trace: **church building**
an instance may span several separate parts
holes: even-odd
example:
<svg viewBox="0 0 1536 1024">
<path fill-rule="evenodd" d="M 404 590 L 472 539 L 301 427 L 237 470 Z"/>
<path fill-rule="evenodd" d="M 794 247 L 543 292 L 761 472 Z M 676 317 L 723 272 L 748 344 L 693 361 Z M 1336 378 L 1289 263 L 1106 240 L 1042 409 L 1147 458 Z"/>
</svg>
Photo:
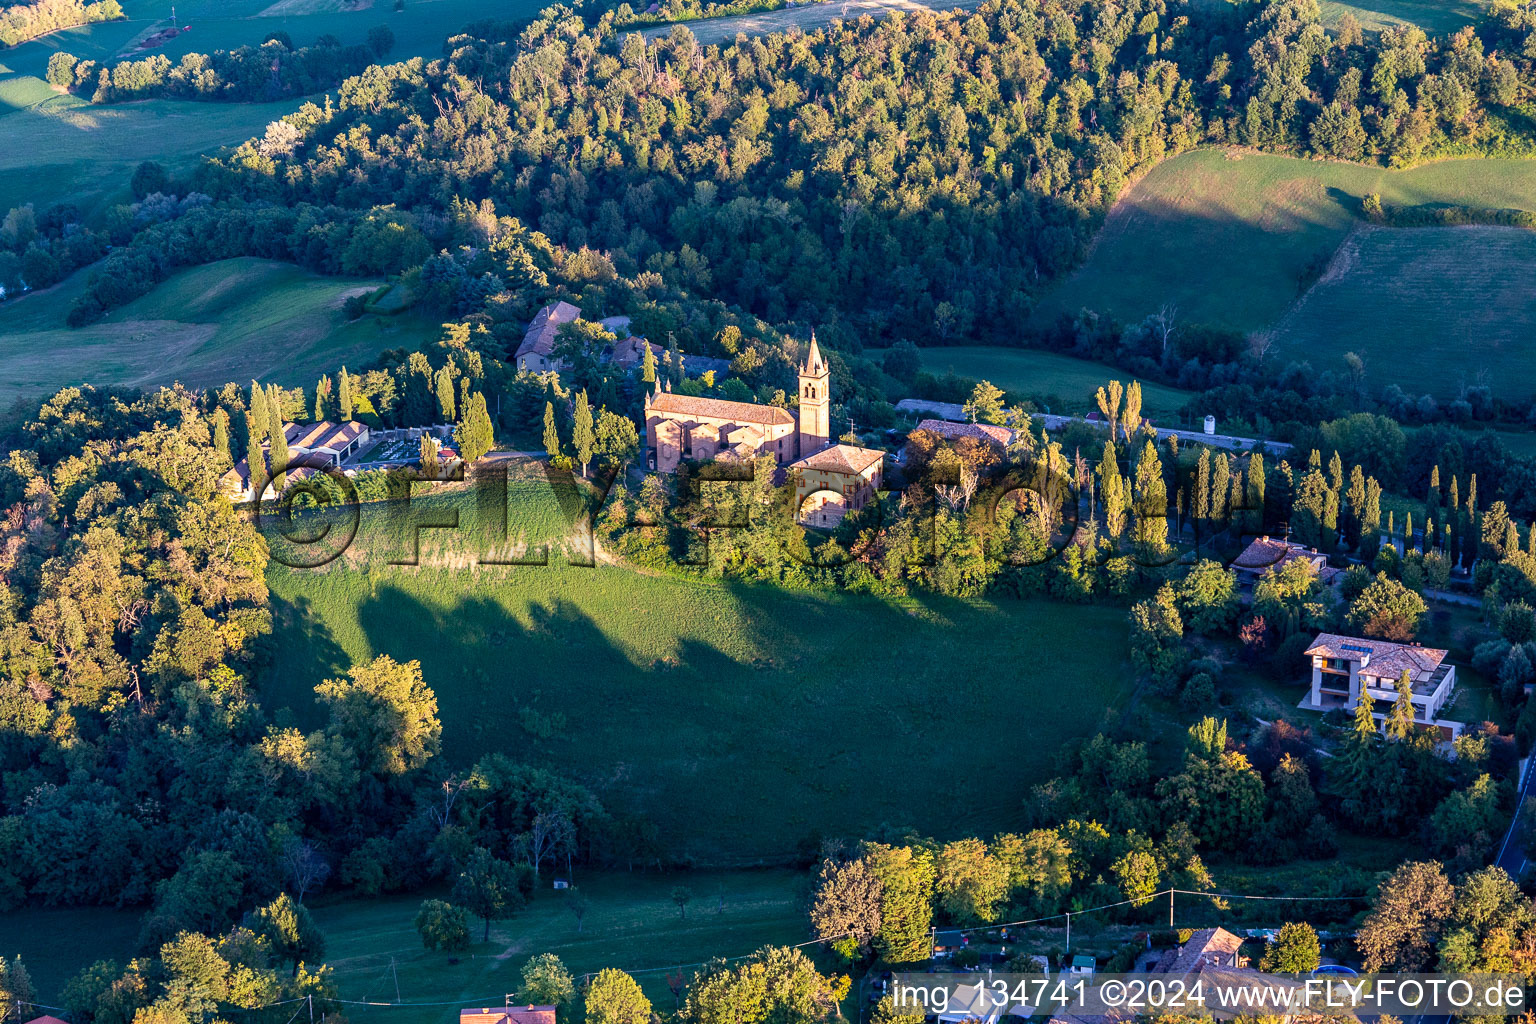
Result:
<svg viewBox="0 0 1536 1024">
<path fill-rule="evenodd" d="M 645 427 L 648 464 L 660 473 L 674 472 L 682 460 L 706 461 L 715 459 L 744 461 L 770 454 L 777 464 L 798 472 L 799 521 L 818 526 L 834 526 L 848 511 L 860 508 L 879 490 L 884 452 L 843 443 L 832 444 L 830 370 L 812 333 L 806 361 L 800 366 L 798 419 L 788 410 L 775 406 L 680 395 L 664 389 L 658 380 L 657 390 L 645 398 Z"/>
</svg>

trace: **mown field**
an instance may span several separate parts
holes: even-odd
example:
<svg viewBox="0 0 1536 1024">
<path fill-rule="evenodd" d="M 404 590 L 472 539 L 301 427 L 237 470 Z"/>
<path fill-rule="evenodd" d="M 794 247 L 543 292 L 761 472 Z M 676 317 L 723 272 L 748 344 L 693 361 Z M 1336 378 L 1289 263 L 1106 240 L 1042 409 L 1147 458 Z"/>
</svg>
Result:
<svg viewBox="0 0 1536 1024">
<path fill-rule="evenodd" d="M 924 369 L 933 374 L 954 373 L 961 376 L 987 380 L 1007 391 L 1034 396 L 1046 401 L 1052 413 L 1082 413 L 1096 409 L 1095 391 L 1111 379 L 1129 380 L 1126 372 L 1091 361 L 1039 350 L 985 346 L 927 347 L 919 350 Z M 1144 410 L 1165 414 L 1176 412 L 1192 397 L 1190 393 L 1170 386 L 1143 382 Z M 866 354 L 877 360 L 883 357 L 883 350 L 871 350 Z"/>
<path fill-rule="evenodd" d="M 1317 368 L 1338 366 L 1344 353 L 1354 351 L 1365 359 L 1372 386 L 1396 383 L 1410 393 L 1454 397 L 1464 385 L 1486 384 L 1504 398 L 1528 400 L 1536 389 L 1530 374 L 1536 363 L 1536 232 L 1513 228 L 1473 227 L 1427 229 L 1390 229 L 1361 226 L 1345 240 L 1325 275 L 1280 322 L 1274 332 L 1275 352 L 1280 360 L 1307 359 Z"/>
<path fill-rule="evenodd" d="M 1393 205 L 1449 204 L 1536 210 L 1536 161 L 1455 159 L 1404 171 L 1220 150 L 1206 150 L 1180 156 L 1156 167 L 1112 210 L 1084 266 L 1041 301 L 1039 321 L 1088 308 L 1129 320 L 1144 317 L 1169 301 L 1177 305 L 1181 319 L 1254 332 L 1274 325 L 1311 282 L 1307 269 L 1321 270 L 1359 220 L 1355 215 L 1361 197 L 1372 191 Z M 1453 337 L 1470 304 L 1457 302 L 1402 343 L 1442 345 Z M 1475 263 L 1478 240 L 1474 234 L 1457 235 L 1448 243 L 1434 243 L 1435 229 L 1411 229 L 1406 245 L 1423 245 L 1428 258 L 1440 260 L 1447 244 Z M 1502 309 L 1514 322 L 1528 314 L 1523 303 Z M 1373 295 L 1358 297 L 1364 310 L 1382 305 Z"/>
<path fill-rule="evenodd" d="M 369 315 L 348 324 L 342 309 L 345 296 L 379 287 L 382 280 L 323 277 L 286 263 L 245 258 L 198 266 L 178 273 L 150 292 L 94 324 L 75 329 L 65 327 L 65 313 L 90 273 L 84 269 L 56 288 L 0 304 L 0 410 L 20 399 L 36 399 L 71 383 L 149 386 L 179 381 L 194 387 L 254 379 L 312 386 L 321 372 L 334 372 L 344 361 L 357 365 L 387 347 L 420 344 L 439 329 L 408 313 L 391 319 Z"/>
<path fill-rule="evenodd" d="M 590 907 L 580 925 L 571 913 L 568 894 L 543 888 L 516 917 L 493 923 L 490 942 L 480 943 L 480 922 L 474 922 L 472 950 L 456 957 L 424 951 L 412 920 L 423 898 L 446 898 L 445 892 L 431 891 L 363 899 L 322 894 L 308 901 L 327 942 L 326 959 L 341 998 L 372 1002 L 446 1003 L 450 1005 L 390 1008 L 347 1006 L 348 1019 L 373 1024 L 451 1024 L 460 1005 L 501 1005 L 504 994 L 518 990 L 522 965 L 533 955 L 553 951 L 577 975 L 610 967 L 632 970 L 660 1009 L 672 1005 L 663 970 L 722 956 L 747 954 L 765 945 L 803 942 L 809 935 L 803 905 L 808 875 L 790 869 L 765 870 L 675 873 L 578 871 L 573 880 Z M 57 1003 L 61 988 L 75 973 L 96 960 L 111 958 L 122 964 L 135 955 L 141 909 L 26 909 L 6 915 L 8 957 L 20 953 L 45 1003 Z M 682 917 L 670 894 L 680 884 L 694 895 Z"/>
<path fill-rule="evenodd" d="M 1052 773 L 1051 758 L 1064 742 L 1093 731 L 1131 691 L 1124 612 L 1118 608 L 932 599 L 897 603 L 838 593 L 796 593 L 643 574 L 611 566 L 576 569 L 554 556 L 549 567 L 474 566 L 475 550 L 500 536 L 489 505 L 458 499 L 459 529 L 422 531 L 420 566 L 389 566 L 411 547 L 405 517 L 367 510 L 358 540 L 344 557 L 319 570 L 272 568 L 268 576 L 280 617 L 276 659 L 259 684 L 268 707 L 292 706 L 307 725 L 317 723 L 312 687 L 350 662 L 382 653 L 421 660 L 426 680 L 437 692 L 446 748 L 461 762 L 498 749 L 556 769 L 591 785 L 610 805 L 652 816 L 673 855 L 721 865 L 782 858 L 818 835 L 862 833 L 883 823 L 908 824 L 943 837 L 1016 823 L 1028 786 Z M 510 501 L 513 542 L 561 532 L 564 513 L 542 480 L 515 486 Z"/>
</svg>

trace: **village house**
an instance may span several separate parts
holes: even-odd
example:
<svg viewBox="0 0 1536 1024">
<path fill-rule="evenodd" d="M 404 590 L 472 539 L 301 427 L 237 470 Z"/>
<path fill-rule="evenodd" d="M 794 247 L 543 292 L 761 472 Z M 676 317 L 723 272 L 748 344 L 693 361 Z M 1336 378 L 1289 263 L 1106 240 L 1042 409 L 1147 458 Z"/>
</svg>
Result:
<svg viewBox="0 0 1536 1024">
<path fill-rule="evenodd" d="M 1325 633 L 1318 635 L 1305 653 L 1311 661 L 1311 685 L 1309 698 L 1302 706 L 1321 711 L 1337 708 L 1354 709 L 1363 688 L 1375 704 L 1374 716 L 1382 721 L 1397 697 L 1397 684 L 1403 672 L 1408 671 L 1415 722 L 1424 725 L 1438 724 L 1452 732 L 1459 732 L 1459 724 L 1438 722 L 1437 717 L 1454 692 L 1456 677 L 1454 665 L 1446 662 L 1447 650 Z"/>
<path fill-rule="evenodd" d="M 536 1005 L 531 1004 L 524 1006 L 511 1006 L 484 1008 L 468 1008 L 460 1010 L 460 1024 L 556 1024 L 557 1010 L 556 1005 Z"/>
<path fill-rule="evenodd" d="M 683 459 L 745 461 L 765 455 L 801 476 L 796 490 L 801 502 L 796 519 L 809 525 L 834 526 L 848 512 L 862 508 L 879 489 L 884 452 L 831 441 L 831 373 L 813 333 L 805 361 L 800 368 L 798 417 L 782 407 L 675 394 L 659 380 L 656 390 L 646 397 L 644 414 L 648 466 L 659 472 L 673 472 Z"/>
<path fill-rule="evenodd" d="M 568 367 L 554 353 L 560 325 L 577 320 L 581 315 L 581 309 L 567 302 L 559 301 L 545 306 L 533 318 L 514 357 L 517 370 L 537 373 L 562 370 Z"/>
<path fill-rule="evenodd" d="M 970 438 L 990 444 L 1000 451 L 1005 451 L 1015 438 L 1015 430 L 999 425 L 967 422 L 959 423 L 938 419 L 928 418 L 919 422 L 916 429 L 929 431 L 952 443 L 963 438 Z"/>
<path fill-rule="evenodd" d="M 284 434 L 290 456 L 285 468 L 286 483 L 297 483 L 316 473 L 341 466 L 344 461 L 362 451 L 371 437 L 370 427 L 360 422 L 350 421 L 338 424 L 330 421 L 323 421 L 312 424 L 284 423 Z M 219 489 L 236 501 L 256 500 L 247 459 L 242 458 L 219 478 Z M 270 442 L 263 442 L 267 485 L 260 496 L 265 499 L 277 496 L 271 484 L 270 461 Z"/>
<path fill-rule="evenodd" d="M 1242 969 L 1248 966 L 1247 959 L 1241 956 L 1242 938 L 1221 927 L 1194 930 L 1188 939 L 1177 947 L 1168 950 L 1148 969 L 1152 972 L 1185 976 L 1215 968 Z"/>
<path fill-rule="evenodd" d="M 826 528 L 833 528 L 851 511 L 863 508 L 881 487 L 884 452 L 843 443 L 839 443 L 791 464 L 791 470 L 799 470 L 796 480 L 798 518 L 803 524 Z"/>
<path fill-rule="evenodd" d="M 1270 569 L 1278 571 L 1293 561 L 1303 560 L 1310 564 L 1319 580 L 1325 585 L 1334 585 L 1342 576 L 1342 571 L 1327 565 L 1327 556 L 1313 548 L 1285 539 L 1263 536 L 1254 540 L 1228 566 L 1236 573 L 1240 585 L 1250 587 Z"/>
</svg>

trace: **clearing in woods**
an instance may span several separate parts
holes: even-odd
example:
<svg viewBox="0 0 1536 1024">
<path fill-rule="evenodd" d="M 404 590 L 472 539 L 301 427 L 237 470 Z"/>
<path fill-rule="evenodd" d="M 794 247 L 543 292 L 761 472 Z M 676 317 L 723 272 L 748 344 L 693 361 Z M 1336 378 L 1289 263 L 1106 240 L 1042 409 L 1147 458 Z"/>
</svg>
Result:
<svg viewBox="0 0 1536 1024">
<path fill-rule="evenodd" d="M 357 366 L 385 348 L 418 345 L 436 335 L 440 328 L 408 313 L 397 317 L 364 316 L 348 324 L 341 306 L 348 295 L 381 287 L 383 281 L 320 276 L 290 264 L 242 257 L 180 271 L 148 293 L 97 322 L 74 330 L 63 325 L 69 304 L 84 286 L 90 271 L 84 269 L 56 288 L 0 304 L 0 334 L 6 341 L 0 356 L 0 409 L 20 399 L 35 400 L 70 384 L 154 386 L 178 381 L 197 388 L 258 379 L 311 387 L 320 373 L 333 373 L 345 361 Z"/>
<path fill-rule="evenodd" d="M 1128 383 L 1134 375 L 1100 363 L 1041 350 L 990 346 L 946 346 L 919 348 L 924 370 L 937 375 L 948 373 L 988 381 L 1008 392 L 1036 399 L 1055 414 L 1087 413 L 1096 409 L 1095 391 L 1113 378 Z M 1190 392 L 1157 383 L 1142 382 L 1144 408 L 1148 413 L 1173 414 L 1182 408 L 1194 395 Z M 866 354 L 878 361 L 883 358 L 884 350 L 869 350 Z"/>
<path fill-rule="evenodd" d="M 1401 172 L 1349 163 L 1304 160 L 1227 150 L 1202 150 L 1163 162 L 1136 184 L 1111 211 L 1083 266 L 1041 300 L 1037 324 L 1087 308 L 1127 321 L 1138 320 L 1172 301 L 1183 320 L 1254 332 L 1274 326 L 1325 267 L 1350 231 L 1361 223 L 1356 214 L 1363 195 L 1376 191 L 1388 205 L 1411 206 L 1441 204 L 1536 211 L 1536 161 L 1481 159 L 1449 160 Z M 1461 248 L 1461 258 L 1474 262 L 1481 235 L 1462 232 L 1437 245 L 1428 229 L 1407 229 L 1405 246 Z M 1442 323 L 1442 339 L 1455 336 L 1455 326 L 1470 310 L 1470 300 L 1461 298 L 1445 308 Z M 1375 295 L 1360 294 L 1359 301 L 1368 314 L 1380 305 Z M 1525 315 L 1520 308 L 1509 307 L 1511 316 Z"/>
<path fill-rule="evenodd" d="M 312 694 L 317 683 L 377 654 L 419 661 L 438 702 L 445 746 L 462 764 L 496 749 L 581 780 L 615 810 L 653 819 L 672 857 L 716 865 L 779 862 L 824 835 L 861 835 L 885 822 L 948 838 L 1017 821 L 1030 786 L 1050 775 L 1060 745 L 1095 732 L 1132 691 L 1124 611 L 1110 606 L 1067 606 L 1046 601 L 922 599 L 897 601 L 841 592 L 801 592 L 634 571 L 614 565 L 572 567 L 556 552 L 542 566 L 475 565 L 478 551 L 565 535 L 569 519 L 540 471 L 515 472 L 504 507 L 489 492 L 454 490 L 416 499 L 409 509 L 365 506 L 360 534 L 346 555 L 319 569 L 268 568 L 279 644 L 257 683 L 268 708 L 290 707 L 306 729 L 323 721 Z M 417 524 L 451 509 L 458 511 L 458 528 L 420 530 L 420 565 L 391 565 L 411 557 Z"/>
<path fill-rule="evenodd" d="M 1369 381 L 1376 387 L 1395 383 L 1411 394 L 1429 393 L 1443 400 L 1455 397 L 1464 385 L 1487 384 L 1501 398 L 1528 400 L 1536 388 L 1536 232 L 1517 228 L 1472 226 L 1447 228 L 1392 229 L 1361 225 L 1343 243 L 1321 280 L 1286 315 L 1275 330 L 1273 356 L 1280 362 L 1307 359 L 1316 369 L 1339 368 L 1342 355 L 1353 350 L 1365 359 Z"/>
</svg>

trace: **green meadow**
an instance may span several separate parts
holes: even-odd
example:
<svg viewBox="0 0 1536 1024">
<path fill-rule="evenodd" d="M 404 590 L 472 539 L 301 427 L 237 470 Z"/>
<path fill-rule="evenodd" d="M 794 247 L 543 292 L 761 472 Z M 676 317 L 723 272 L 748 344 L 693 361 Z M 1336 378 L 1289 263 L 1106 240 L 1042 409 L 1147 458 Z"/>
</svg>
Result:
<svg viewBox="0 0 1536 1024">
<path fill-rule="evenodd" d="M 384 348 L 419 344 L 435 336 L 439 328 L 409 313 L 390 318 L 368 314 L 349 324 L 342 309 L 346 296 L 380 287 L 382 280 L 323 277 L 289 264 L 245 257 L 181 270 L 150 292 L 91 325 L 72 329 L 63 325 L 71 300 L 85 285 L 90 270 L 83 270 L 54 288 L 0 304 L 0 409 L 20 399 L 35 400 L 69 384 L 152 386 L 179 381 L 195 388 L 253 379 L 311 386 L 320 374 L 364 362 Z"/>
<path fill-rule="evenodd" d="M 989 346 L 922 347 L 919 352 L 925 371 L 940 375 L 951 372 L 960 376 L 987 380 L 1005 390 L 1041 401 L 1054 413 L 1084 413 L 1096 408 L 1095 392 L 1110 379 L 1130 380 L 1125 372 L 1099 363 L 1040 350 Z M 1173 414 L 1192 397 L 1191 393 L 1169 386 L 1143 382 L 1143 409 L 1151 413 Z M 872 349 L 868 354 L 879 360 L 884 353 Z"/>
<path fill-rule="evenodd" d="M 562 535 L 573 515 L 538 474 L 511 486 L 503 511 L 495 492 L 440 494 L 401 508 L 366 508 L 358 537 L 346 554 L 320 569 L 269 569 L 278 622 L 275 659 L 258 683 L 267 707 L 292 707 L 304 725 L 319 724 L 312 687 L 350 664 L 381 653 L 419 661 L 438 699 L 446 749 L 462 764 L 494 749 L 560 771 L 592 787 L 609 806 L 651 817 L 673 857 L 716 866 L 781 861 L 822 835 L 862 834 L 884 823 L 907 825 L 944 837 L 1017 823 L 1028 787 L 1053 773 L 1052 757 L 1065 741 L 1091 733 L 1122 704 L 1132 689 L 1122 608 L 1011 601 L 883 600 L 845 593 L 799 592 L 637 572 L 607 564 L 582 569 L 555 552 L 547 565 L 476 565 L 487 556 L 526 558 L 543 538 Z M 458 528 L 414 528 L 420 524 L 457 512 Z"/>
<path fill-rule="evenodd" d="M 1451 204 L 1536 211 L 1536 161 L 1476 159 L 1442 161 L 1401 172 L 1349 163 L 1304 160 L 1229 150 L 1201 150 L 1161 163 L 1130 189 L 1110 213 L 1084 265 L 1041 301 L 1040 322 L 1085 308 L 1129 320 L 1142 318 L 1171 301 L 1185 320 L 1253 332 L 1274 325 L 1311 282 L 1308 268 L 1321 271 L 1359 220 L 1356 214 L 1362 196 L 1375 191 L 1389 205 Z M 1430 241 L 1440 229 L 1403 229 L 1409 241 L 1437 260 L 1444 246 Z M 1478 243 L 1474 235 L 1460 235 L 1450 243 L 1472 258 Z M 1453 327 L 1465 311 L 1459 303 L 1445 310 L 1442 325 Z M 1364 309 L 1379 301 L 1369 294 L 1358 297 Z M 1431 340 L 1426 333 L 1407 341 Z"/>
<path fill-rule="evenodd" d="M 102 106 L 56 92 L 44 80 L 48 58 L 60 50 L 104 63 L 161 53 L 174 63 L 187 53 L 259 45 L 270 32 L 285 31 L 297 47 L 312 44 L 320 35 L 332 34 L 348 45 L 362 43 L 373 26 L 388 24 L 397 40 L 388 60 L 441 56 L 446 37 L 477 19 L 530 17 L 543 5 L 536 0 L 407 0 L 404 11 L 393 10 L 393 0 L 177 0 L 124 0 L 127 19 L 61 31 L 0 53 L 0 135 L 8 144 L 0 148 L 0 211 L 30 201 L 40 208 L 68 200 L 88 210 L 98 204 L 129 200 L 127 182 L 135 165 L 151 158 L 176 171 L 193 166 L 199 156 L 261 134 L 266 124 L 297 108 L 303 100 L 292 99 L 271 103 L 211 103 L 158 99 Z M 141 49 L 137 42 L 169 25 L 173 5 L 178 25 L 192 27 L 160 47 Z"/>
<path fill-rule="evenodd" d="M 472 950 L 455 956 L 424 951 L 412 921 L 422 899 L 447 897 L 441 890 L 362 898 L 319 895 L 308 902 L 327 943 L 325 960 L 341 998 L 363 1002 L 439 1003 L 412 1007 L 346 1006 L 347 1019 L 370 1024 L 453 1024 L 460 1006 L 501 1005 L 504 995 L 519 989 L 521 966 L 533 955 L 553 951 L 577 977 L 609 966 L 632 970 L 658 1008 L 671 1007 L 667 972 L 719 956 L 746 955 L 765 945 L 801 943 L 809 935 L 804 906 L 809 876 L 794 869 L 654 873 L 577 870 L 573 879 L 588 907 L 580 923 L 571 912 L 569 893 L 544 888 L 513 918 L 492 923 L 490 942 L 480 942 L 481 924 L 474 921 Z M 115 959 L 120 965 L 136 955 L 142 908 L 29 908 L 7 914 L 7 956 L 21 955 L 45 1003 L 57 1003 L 63 985 L 80 970 L 99 959 Z M 687 887 L 693 896 L 682 915 L 670 894 L 675 886 Z M 273 1020 L 281 1024 L 288 1011 Z"/>
<path fill-rule="evenodd" d="M 1536 265 L 1536 231 L 1499 227 L 1396 229 L 1361 226 L 1345 240 L 1325 275 L 1280 322 L 1273 334 L 1278 360 L 1307 359 L 1318 369 L 1339 367 L 1344 353 L 1352 351 L 1365 358 L 1369 380 L 1377 387 L 1395 383 L 1410 393 L 1454 398 L 1464 386 L 1486 384 L 1499 396 L 1525 401 L 1536 391 L 1530 372 L 1536 365 L 1536 294 L 1530 268 Z"/>
</svg>

